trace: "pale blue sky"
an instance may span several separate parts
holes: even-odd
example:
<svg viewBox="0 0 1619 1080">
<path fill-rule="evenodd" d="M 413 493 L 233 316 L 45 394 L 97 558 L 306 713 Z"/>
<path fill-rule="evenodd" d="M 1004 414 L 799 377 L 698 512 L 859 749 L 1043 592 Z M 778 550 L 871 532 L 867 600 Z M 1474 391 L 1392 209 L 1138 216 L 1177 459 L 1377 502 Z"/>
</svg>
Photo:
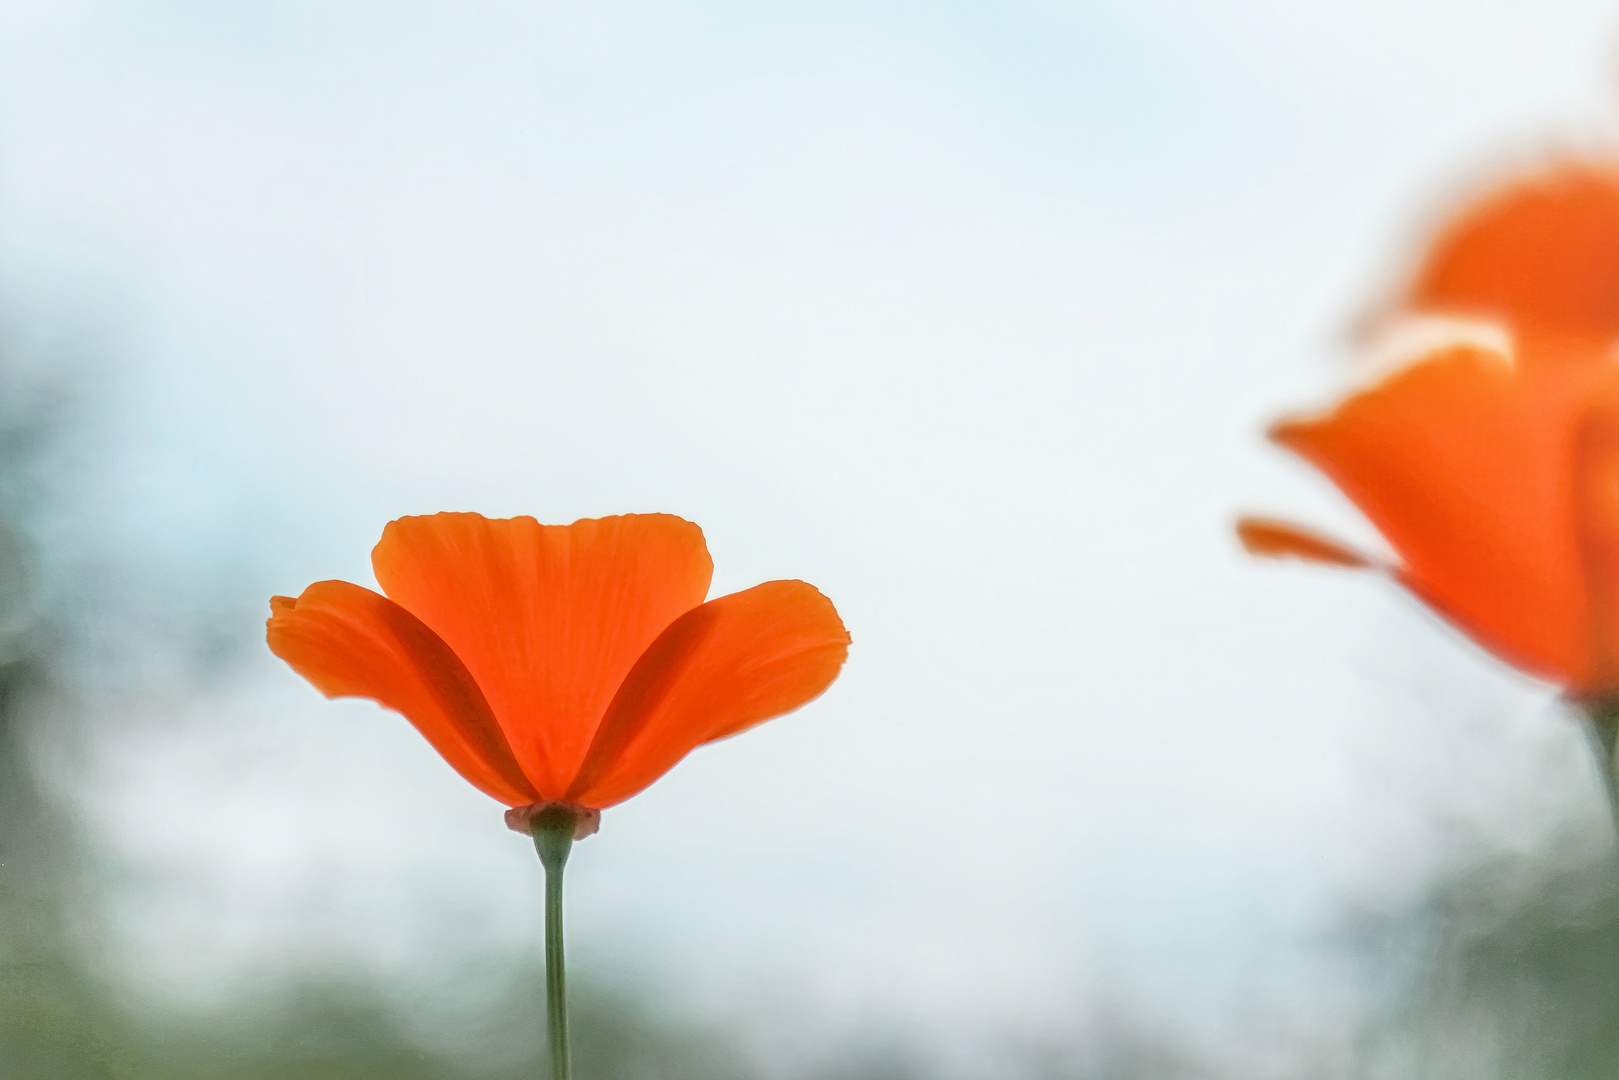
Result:
<svg viewBox="0 0 1619 1080">
<path fill-rule="evenodd" d="M 1428 209 L 1501 156 L 1612 137 L 1619 9 L 1609 4 L 1132 3 L 136 4 L 0 3 L 0 267 L 13 305 L 94 324 L 110 373 L 112 463 L 85 492 L 109 534 L 155 577 L 253 596 L 335 576 L 369 582 L 368 550 L 389 517 L 455 507 L 557 520 L 629 510 L 678 511 L 706 528 L 723 590 L 799 575 L 835 598 L 856 639 L 846 677 L 805 712 L 700 755 L 609 819 L 579 855 L 571 894 L 581 953 L 656 967 L 695 963 L 712 1002 L 770 982 L 819 1004 L 959 1029 L 990 985 L 997 1019 L 1072 1017 L 1105 981 L 1190 1017 L 1220 1016 L 1256 965 L 1350 897 L 1398 897 L 1437 856 L 1436 804 L 1524 818 L 1522 770 L 1483 781 L 1451 752 L 1458 736 L 1495 748 L 1547 742 L 1574 790 L 1588 783 L 1541 691 L 1499 671 L 1377 582 L 1247 564 L 1227 535 L 1234 510 L 1269 507 L 1368 535 L 1325 485 L 1259 442 L 1268 415 L 1330 394 L 1346 359 L 1345 332 Z M 266 655 L 255 654 L 236 683 L 153 692 L 97 775 L 118 794 L 107 837 L 162 885 L 124 904 L 131 962 L 153 979 L 226 978 L 238 962 L 316 940 L 398 965 L 445 942 L 444 911 L 478 941 L 532 944 L 533 856 L 398 722 L 361 703 L 327 705 Z M 184 938 L 156 912 L 179 896 L 192 916 Z"/>
</svg>

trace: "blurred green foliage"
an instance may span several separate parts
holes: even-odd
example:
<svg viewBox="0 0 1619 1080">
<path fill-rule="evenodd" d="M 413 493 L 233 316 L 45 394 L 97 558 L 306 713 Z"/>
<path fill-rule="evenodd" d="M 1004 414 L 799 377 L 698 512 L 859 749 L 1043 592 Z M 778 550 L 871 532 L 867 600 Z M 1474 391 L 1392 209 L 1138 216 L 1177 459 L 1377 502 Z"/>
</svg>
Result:
<svg viewBox="0 0 1619 1080">
<path fill-rule="evenodd" d="M 1435 885 L 1418 908 L 1385 925 L 1381 947 L 1371 952 L 1395 970 L 1404 969 L 1403 985 L 1389 995 L 1380 1035 L 1390 1059 L 1401 1062 L 1399 1075 L 1437 1080 L 1607 1080 L 1619 1074 L 1619 862 L 1606 821 L 1596 830 L 1585 820 L 1529 850 L 1499 852 L 1469 861 Z"/>
<path fill-rule="evenodd" d="M 80 961 L 75 935 L 78 919 L 72 903 L 77 866 L 69 815 L 52 801 L 37 775 L 38 735 L 62 700 L 63 628 L 50 618 L 26 524 L 38 501 L 35 479 L 45 437 L 57 413 L 41 408 L 38 395 L 27 393 L 9 369 L 0 368 L 0 609 L 0 1075 L 23 1078 L 109 1076 L 107 1056 L 118 1026 L 106 994 Z"/>
</svg>

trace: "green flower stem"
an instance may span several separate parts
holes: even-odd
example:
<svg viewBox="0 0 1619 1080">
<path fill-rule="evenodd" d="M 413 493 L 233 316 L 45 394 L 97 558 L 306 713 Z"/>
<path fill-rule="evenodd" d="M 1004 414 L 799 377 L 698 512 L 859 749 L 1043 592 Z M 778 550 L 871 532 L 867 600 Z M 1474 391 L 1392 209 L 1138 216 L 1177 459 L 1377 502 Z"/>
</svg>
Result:
<svg viewBox="0 0 1619 1080">
<path fill-rule="evenodd" d="M 1616 828 L 1619 829 L 1619 696 L 1604 696 L 1589 699 L 1578 703 L 1593 750 L 1596 756 Z"/>
<path fill-rule="evenodd" d="M 571 1061 L 569 1048 L 562 913 L 563 870 L 573 843 L 577 817 L 565 807 L 551 806 L 534 816 L 532 832 L 536 849 L 545 872 L 545 942 L 548 1042 L 552 1080 L 571 1080 Z"/>
</svg>

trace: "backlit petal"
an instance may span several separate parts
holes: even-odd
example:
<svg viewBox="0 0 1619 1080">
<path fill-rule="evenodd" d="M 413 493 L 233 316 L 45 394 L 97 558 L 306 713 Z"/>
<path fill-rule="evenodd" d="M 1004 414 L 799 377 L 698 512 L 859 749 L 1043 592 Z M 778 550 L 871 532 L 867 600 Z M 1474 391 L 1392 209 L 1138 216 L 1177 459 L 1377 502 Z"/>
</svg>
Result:
<svg viewBox="0 0 1619 1080">
<path fill-rule="evenodd" d="M 712 578 L 712 564 L 698 526 L 664 513 L 581 520 L 567 526 L 542 526 L 532 518 L 489 519 L 477 514 L 445 513 L 390 522 L 373 553 L 373 568 L 384 591 L 438 633 L 463 661 L 483 690 L 518 759 L 542 799 L 562 797 L 618 687 L 642 653 L 676 618 L 702 603 Z"/>
<path fill-rule="evenodd" d="M 1598 402 L 1619 399 L 1619 368 L 1597 357 L 1588 362 L 1513 362 L 1500 354 L 1465 346 L 1439 351 L 1344 401 L 1327 415 L 1278 424 L 1272 437 L 1321 468 L 1376 525 L 1405 562 L 1400 579 L 1425 601 L 1506 661 L 1566 685 L 1587 685 L 1593 677 L 1588 594 L 1574 529 L 1575 439 L 1579 419 Z"/>
<path fill-rule="evenodd" d="M 1619 333 L 1619 163 L 1564 162 L 1495 191 L 1465 211 L 1442 231 L 1409 290 L 1408 304 L 1413 308 L 1503 319 L 1525 331 L 1612 341 Z"/>
<path fill-rule="evenodd" d="M 1290 523 L 1267 518 L 1243 517 L 1235 524 L 1239 539 L 1251 555 L 1273 558 L 1292 558 L 1352 568 L 1364 568 L 1373 565 L 1368 557 L 1335 541 Z"/>
<path fill-rule="evenodd" d="M 538 798 L 516 761 L 480 689 L 459 659 L 437 635 L 403 607 L 368 589 L 341 580 L 313 583 L 296 599 L 274 596 L 267 631 L 269 649 L 328 697 L 355 696 L 370 699 L 405 716 L 455 770 L 481 790 L 508 805 L 530 804 Z"/>
<path fill-rule="evenodd" d="M 711 601 L 681 617 L 641 656 L 614 701 L 566 798 L 594 807 L 606 807 L 638 793 L 700 744 L 729 736 L 803 705 L 823 692 L 834 680 L 846 658 L 850 638 L 829 598 L 802 581 L 773 581 Z"/>
</svg>

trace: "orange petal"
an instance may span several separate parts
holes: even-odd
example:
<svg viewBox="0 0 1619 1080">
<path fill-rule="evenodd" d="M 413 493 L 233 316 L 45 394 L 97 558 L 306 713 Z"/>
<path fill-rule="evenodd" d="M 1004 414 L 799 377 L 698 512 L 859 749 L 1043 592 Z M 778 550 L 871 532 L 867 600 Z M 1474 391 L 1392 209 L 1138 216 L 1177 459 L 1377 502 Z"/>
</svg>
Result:
<svg viewBox="0 0 1619 1080">
<path fill-rule="evenodd" d="M 1619 369 L 1608 363 L 1515 364 L 1499 354 L 1460 345 L 1440 351 L 1351 397 L 1327 415 L 1277 424 L 1272 437 L 1321 468 L 1377 526 L 1406 564 L 1400 580 L 1490 650 L 1519 667 L 1573 687 L 1592 677 L 1587 591 L 1572 524 L 1575 425 L 1593 401 L 1619 394 Z"/>
<path fill-rule="evenodd" d="M 1619 687 L 1619 402 L 1598 404 L 1580 418 L 1575 434 L 1574 487 L 1574 528 L 1585 581 L 1590 627 L 1590 678 L 1583 692 L 1611 694 Z"/>
<path fill-rule="evenodd" d="M 313 583 L 296 599 L 274 596 L 267 631 L 269 649 L 328 697 L 354 696 L 368 698 L 405 716 L 455 770 L 481 790 L 509 806 L 531 803 L 539 799 L 518 765 L 478 685 L 449 647 L 421 621 L 392 601 L 358 585 L 336 580 Z"/>
<path fill-rule="evenodd" d="M 833 682 L 846 658 L 850 638 L 831 601 L 811 585 L 791 580 L 770 582 L 713 600 L 679 618 L 642 656 L 616 696 L 566 797 L 592 807 L 607 807 L 640 792 L 700 744 L 731 735 L 802 706 L 823 692 Z"/>
<path fill-rule="evenodd" d="M 1335 541 L 1290 523 L 1272 519 L 1244 516 L 1236 522 L 1236 531 L 1243 546 L 1251 555 L 1273 558 L 1292 558 L 1352 568 L 1366 568 L 1374 564 L 1366 556 Z"/>
<path fill-rule="evenodd" d="M 543 526 L 530 517 L 491 519 L 471 513 L 445 513 L 392 521 L 373 553 L 373 567 L 384 591 L 438 633 L 462 659 L 483 690 L 518 759 L 541 799 L 562 797 L 618 687 L 647 646 L 678 617 L 703 602 L 713 568 L 699 527 L 675 516 L 651 514 L 584 519 L 567 526 Z"/>
<path fill-rule="evenodd" d="M 1549 168 L 1497 190 L 1464 211 L 1442 231 L 1409 289 L 1408 303 L 1412 308 L 1501 318 L 1524 330 L 1609 341 L 1619 335 L 1619 164 L 1570 161 Z"/>
</svg>

